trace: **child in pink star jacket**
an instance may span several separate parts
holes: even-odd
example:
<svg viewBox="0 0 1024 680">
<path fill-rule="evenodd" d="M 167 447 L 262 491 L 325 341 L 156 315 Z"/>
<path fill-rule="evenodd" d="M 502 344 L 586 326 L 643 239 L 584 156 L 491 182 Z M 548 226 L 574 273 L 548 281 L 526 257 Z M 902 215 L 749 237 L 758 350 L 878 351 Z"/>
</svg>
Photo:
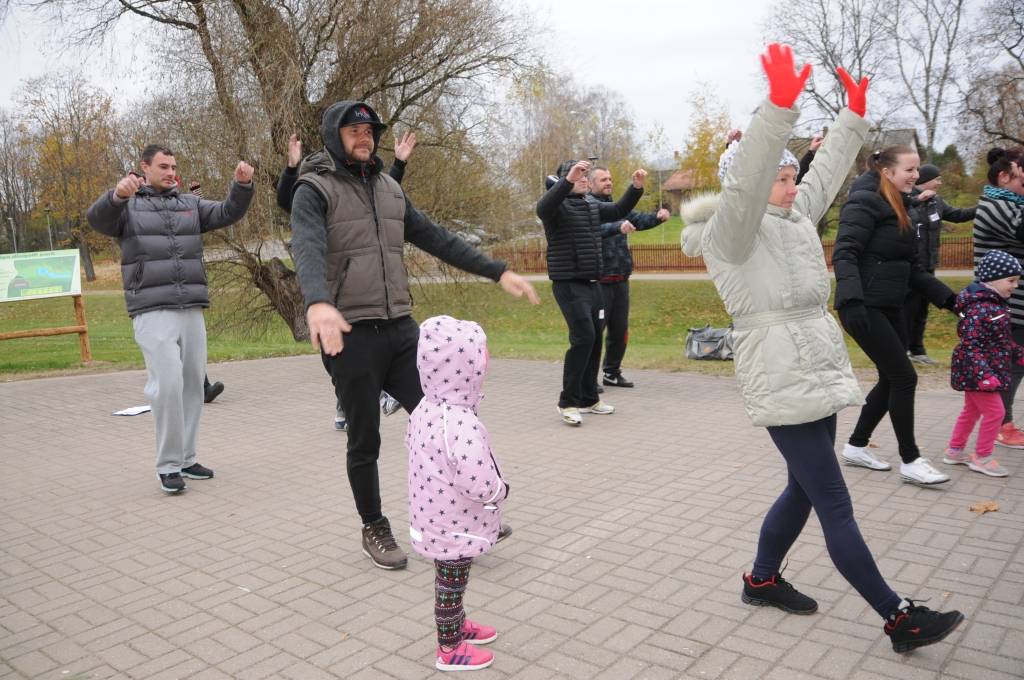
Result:
<svg viewBox="0 0 1024 680">
<path fill-rule="evenodd" d="M 494 655 L 473 645 L 494 641 L 497 631 L 466 619 L 462 604 L 472 559 L 488 551 L 496 543 L 501 517 L 500 506 L 508 494 L 508 484 L 503 480 L 490 446 L 487 430 L 477 416 L 487 364 L 486 335 L 477 323 L 438 315 L 422 322 L 416 356 L 424 397 L 410 416 L 406 438 L 409 460 L 408 470 L 411 544 L 417 553 L 435 561 L 435 618 L 438 631 L 437 668 L 441 670 L 472 670 L 489 666 Z"/>
</svg>

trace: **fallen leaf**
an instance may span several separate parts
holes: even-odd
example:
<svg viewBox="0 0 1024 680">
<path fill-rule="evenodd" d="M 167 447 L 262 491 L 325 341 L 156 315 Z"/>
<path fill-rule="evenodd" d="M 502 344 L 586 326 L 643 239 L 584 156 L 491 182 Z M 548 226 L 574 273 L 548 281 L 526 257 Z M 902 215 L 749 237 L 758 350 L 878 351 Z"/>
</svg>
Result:
<svg viewBox="0 0 1024 680">
<path fill-rule="evenodd" d="M 346 632 L 342 631 L 340 634 L 340 639 L 343 641 L 349 639 L 350 635 Z"/>
<path fill-rule="evenodd" d="M 990 512 L 994 512 L 998 511 L 999 507 L 997 502 L 990 500 L 972 504 L 969 508 L 970 511 L 977 513 L 980 515 Z"/>
<path fill-rule="evenodd" d="M 868 447 L 871 448 L 877 448 L 880 446 L 872 442 L 869 442 Z"/>
</svg>

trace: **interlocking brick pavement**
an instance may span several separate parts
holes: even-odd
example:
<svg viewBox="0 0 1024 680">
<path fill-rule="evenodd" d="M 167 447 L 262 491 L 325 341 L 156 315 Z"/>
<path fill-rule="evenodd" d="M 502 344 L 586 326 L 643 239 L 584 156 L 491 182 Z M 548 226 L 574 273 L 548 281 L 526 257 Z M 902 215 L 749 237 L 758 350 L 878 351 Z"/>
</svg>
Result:
<svg viewBox="0 0 1024 680">
<path fill-rule="evenodd" d="M 739 575 L 752 561 L 760 520 L 785 482 L 784 465 L 764 431 L 750 426 L 731 378 L 632 370 L 636 390 L 609 389 L 605 397 L 619 409 L 615 416 L 588 416 L 576 431 L 561 424 L 554 410 L 561 370 L 557 363 L 495 360 L 481 414 L 513 489 L 505 517 L 516 527 L 514 536 L 474 565 L 466 602 L 471 615 L 500 629 L 495 664 L 473 678 L 627 680 L 634 679 L 1003 679 L 1024 677 L 1024 452 L 996 450 L 1014 476 L 996 481 L 957 466 L 945 488 L 925 489 L 900 484 L 897 474 L 845 468 L 859 521 L 885 575 L 898 592 L 931 599 L 930 606 L 963 609 L 968 621 L 946 642 L 906 655 L 894 655 L 875 615 L 832 567 L 814 516 L 790 556 L 786 576 L 819 600 L 822 611 L 808 618 L 742 605 Z M 0 679 L 173 678 L 416 679 L 442 676 L 433 671 L 432 568 L 413 555 L 405 572 L 376 570 L 359 551 L 359 526 L 344 471 L 344 434 L 332 430 L 333 397 L 318 357 L 306 356 L 210 366 L 228 390 L 202 415 L 200 460 L 218 473 L 211 481 L 192 481 L 182 497 L 166 497 L 153 475 L 152 416 L 111 417 L 112 411 L 143 402 L 141 371 L 0 383 L 0 542 Z M 401 542 L 406 545 L 404 415 L 383 419 L 381 469 L 383 502 Z M 918 394 L 917 429 L 923 449 L 936 463 L 960 406 L 960 395 L 939 388 Z M 876 438 L 879 455 L 897 462 L 893 433 L 884 423 Z M 992 498 L 1000 511 L 976 517 L 967 505 Z M 839 440 L 849 433 L 856 410 L 840 413 Z"/>
</svg>

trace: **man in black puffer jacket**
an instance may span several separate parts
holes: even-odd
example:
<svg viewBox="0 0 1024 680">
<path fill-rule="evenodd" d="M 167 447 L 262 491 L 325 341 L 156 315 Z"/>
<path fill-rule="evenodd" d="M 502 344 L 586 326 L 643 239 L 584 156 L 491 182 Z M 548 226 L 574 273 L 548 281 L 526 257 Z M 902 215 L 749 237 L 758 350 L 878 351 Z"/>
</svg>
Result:
<svg viewBox="0 0 1024 680">
<path fill-rule="evenodd" d="M 192 479 L 210 479 L 214 472 L 196 462 L 196 436 L 204 395 L 203 386 L 206 364 L 206 330 L 202 311 L 209 303 L 201 234 L 231 225 L 244 217 L 253 196 L 253 167 L 239 161 L 225 202 L 206 201 L 192 194 L 179 194 L 174 154 L 164 146 L 150 145 L 142 151 L 141 166 L 146 181 L 131 174 L 120 180 L 115 188 L 103 194 L 89 209 L 86 217 L 93 229 L 117 239 L 121 250 L 121 268 L 127 308 L 133 322 L 135 339 L 143 353 L 149 377 L 145 390 L 154 415 L 157 443 L 157 473 L 165 493 L 178 493 L 186 489 L 182 476 Z"/>
<path fill-rule="evenodd" d="M 935 192 L 942 184 L 939 167 L 928 164 L 922 166 L 908 208 L 908 213 L 918 237 L 919 261 L 927 272 L 934 274 L 939 262 L 939 252 L 943 221 L 959 223 L 974 220 L 976 208 L 952 208 Z M 910 359 L 914 362 L 933 365 L 938 363 L 927 355 L 923 342 L 928 313 L 928 300 L 912 289 L 907 296 L 904 312 L 908 331 Z"/>
<path fill-rule="evenodd" d="M 615 409 L 599 401 L 597 391 L 597 375 L 600 361 L 601 337 L 604 321 L 603 297 L 598 283 L 602 266 L 601 224 L 625 218 L 642 195 L 647 172 L 639 168 L 633 175 L 633 183 L 617 203 L 588 202 L 586 195 L 589 190 L 588 172 L 591 164 L 587 161 L 566 161 L 558 168 L 558 180 L 537 203 L 537 213 L 544 226 L 547 243 L 547 264 L 553 292 L 568 326 L 570 346 L 565 355 L 563 371 L 563 384 L 557 409 L 566 424 L 577 426 L 582 423 L 581 412 L 610 415 Z"/>
<path fill-rule="evenodd" d="M 670 218 L 668 209 L 662 208 L 655 213 L 630 212 L 625 219 L 603 224 L 601 228 L 603 237 L 602 250 L 603 263 L 600 281 L 604 302 L 607 338 L 602 368 L 604 385 L 632 388 L 635 384 L 622 376 L 621 365 L 626 350 L 628 337 L 629 299 L 629 278 L 633 269 L 633 262 L 626 233 L 652 229 Z M 612 200 L 612 176 L 608 168 L 598 167 L 591 170 L 591 192 L 587 197 L 593 201 L 608 202 Z"/>
</svg>

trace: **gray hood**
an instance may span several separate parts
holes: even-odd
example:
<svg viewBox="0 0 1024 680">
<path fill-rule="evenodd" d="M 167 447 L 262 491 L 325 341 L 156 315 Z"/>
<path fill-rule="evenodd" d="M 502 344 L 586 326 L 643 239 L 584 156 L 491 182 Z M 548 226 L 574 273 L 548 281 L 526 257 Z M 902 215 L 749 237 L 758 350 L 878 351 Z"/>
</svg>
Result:
<svg viewBox="0 0 1024 680">
<path fill-rule="evenodd" d="M 348 157 L 341 142 L 339 131 L 342 120 L 349 111 L 357 106 L 362 106 L 368 109 L 380 120 L 375 111 L 367 103 L 356 101 L 340 101 L 333 104 L 324 112 L 320 131 L 322 140 L 336 167 L 340 168 L 357 164 Z M 374 131 L 374 145 L 373 154 L 369 163 L 378 172 L 383 168 L 383 162 L 376 155 L 381 135 L 386 125 L 379 123 L 373 125 Z"/>
</svg>

